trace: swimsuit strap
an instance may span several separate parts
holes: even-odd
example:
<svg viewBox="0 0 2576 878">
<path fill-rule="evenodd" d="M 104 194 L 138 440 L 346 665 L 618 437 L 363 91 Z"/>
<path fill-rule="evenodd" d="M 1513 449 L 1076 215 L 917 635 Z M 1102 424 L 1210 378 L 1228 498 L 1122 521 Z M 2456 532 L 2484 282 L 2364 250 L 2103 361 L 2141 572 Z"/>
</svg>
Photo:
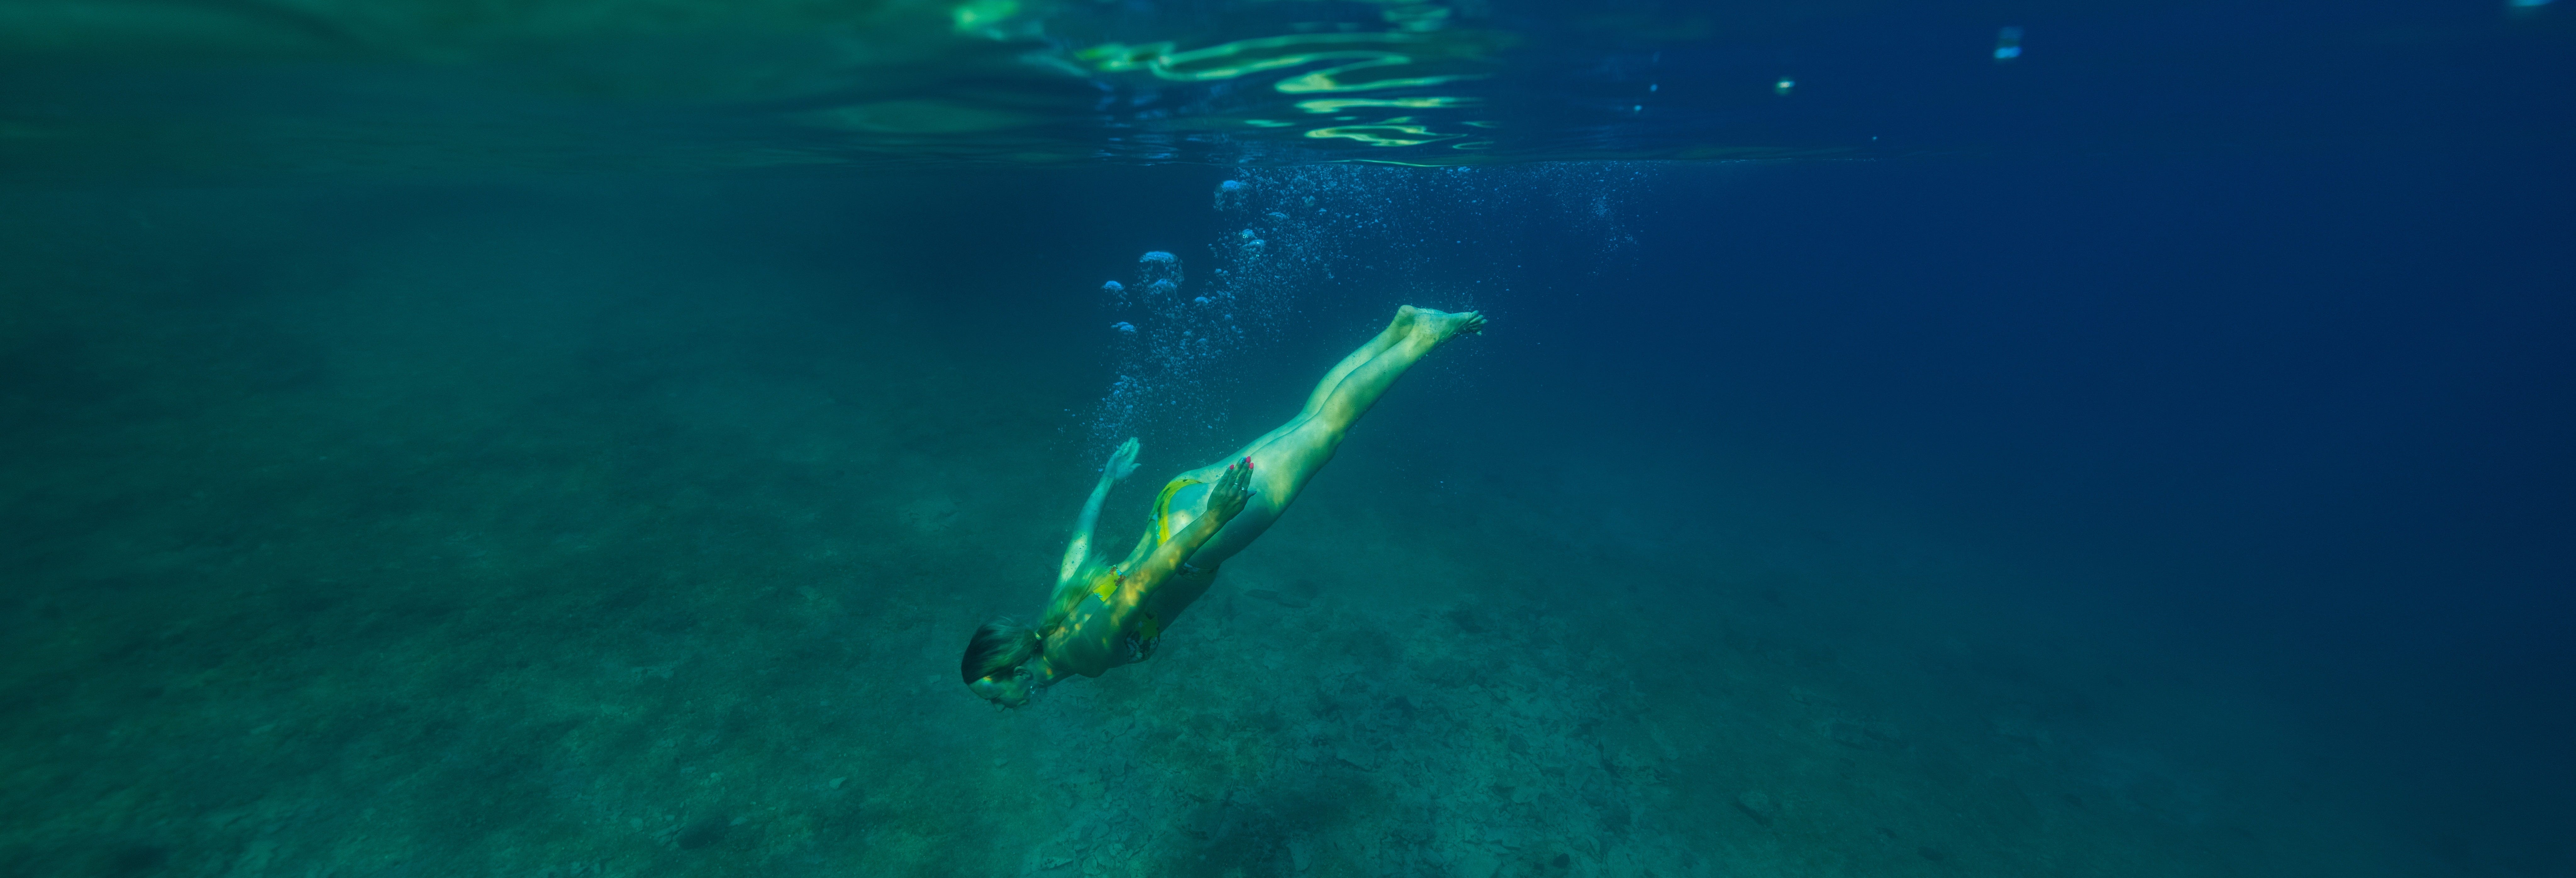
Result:
<svg viewBox="0 0 2576 878">
<path fill-rule="evenodd" d="M 1104 605 L 1109 605 L 1118 589 L 1123 582 L 1123 572 L 1113 566 L 1102 575 L 1096 578 L 1089 592 L 1100 598 Z"/>
<path fill-rule="evenodd" d="M 1162 488 L 1153 506 L 1154 526 L 1158 544 L 1170 540 L 1169 511 L 1168 507 L 1172 497 L 1182 488 L 1203 483 L 1199 480 L 1181 477 L 1173 480 Z"/>
</svg>

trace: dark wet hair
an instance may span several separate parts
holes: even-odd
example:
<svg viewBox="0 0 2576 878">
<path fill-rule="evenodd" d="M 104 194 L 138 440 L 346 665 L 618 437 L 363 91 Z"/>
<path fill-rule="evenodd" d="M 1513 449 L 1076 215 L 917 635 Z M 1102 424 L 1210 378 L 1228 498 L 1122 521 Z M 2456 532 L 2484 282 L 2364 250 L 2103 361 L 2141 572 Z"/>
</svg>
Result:
<svg viewBox="0 0 2576 878">
<path fill-rule="evenodd" d="M 967 646 L 961 665 L 962 681 L 970 685 L 979 679 L 1014 669 L 1037 655 L 1041 649 L 1041 642 L 1033 629 L 1006 618 L 989 622 L 978 628 Z"/>
</svg>

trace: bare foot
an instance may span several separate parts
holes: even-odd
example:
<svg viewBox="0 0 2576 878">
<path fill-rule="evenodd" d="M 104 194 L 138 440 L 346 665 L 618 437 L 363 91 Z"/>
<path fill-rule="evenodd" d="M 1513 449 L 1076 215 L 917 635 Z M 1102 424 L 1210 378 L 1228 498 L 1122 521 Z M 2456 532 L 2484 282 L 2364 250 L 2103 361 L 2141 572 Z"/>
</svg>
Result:
<svg viewBox="0 0 2576 878">
<path fill-rule="evenodd" d="M 1390 323 L 1389 331 L 1396 333 L 1400 336 L 1411 334 L 1425 311 L 1409 305 L 1399 306 L 1398 312 Z"/>
<path fill-rule="evenodd" d="M 1462 334 L 1476 334 L 1481 332 L 1486 322 L 1479 311 L 1451 313 L 1405 306 L 1399 310 L 1397 322 L 1411 321 L 1410 331 L 1426 335 L 1436 344 Z"/>
</svg>

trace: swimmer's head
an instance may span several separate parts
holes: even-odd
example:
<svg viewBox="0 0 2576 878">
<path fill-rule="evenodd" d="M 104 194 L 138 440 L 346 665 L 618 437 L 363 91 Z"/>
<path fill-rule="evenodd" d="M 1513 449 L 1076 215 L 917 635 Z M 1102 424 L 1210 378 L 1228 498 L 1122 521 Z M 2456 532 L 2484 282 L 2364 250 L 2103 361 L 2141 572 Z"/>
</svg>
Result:
<svg viewBox="0 0 2576 878">
<path fill-rule="evenodd" d="M 1016 707 L 1027 703 L 1035 686 L 1034 675 L 1024 666 L 1042 652 L 1042 641 L 1034 630 L 1008 619 L 997 619 L 978 628 L 967 647 L 960 667 L 964 682 L 979 696 L 1006 707 Z"/>
</svg>

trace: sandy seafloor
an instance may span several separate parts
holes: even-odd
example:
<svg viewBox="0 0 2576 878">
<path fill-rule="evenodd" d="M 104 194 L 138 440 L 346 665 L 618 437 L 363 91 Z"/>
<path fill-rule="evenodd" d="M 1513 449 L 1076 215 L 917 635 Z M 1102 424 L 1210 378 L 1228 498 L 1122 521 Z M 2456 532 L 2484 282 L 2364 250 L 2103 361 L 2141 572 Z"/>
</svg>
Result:
<svg viewBox="0 0 2576 878">
<path fill-rule="evenodd" d="M 439 196 L 326 197 L 220 192 L 35 198 L 12 210 L 0 355 L 8 358 L 0 698 L 0 873 L 19 875 L 1036 875 L 1059 876 L 2376 875 L 2425 867 L 2302 753 L 2301 732 L 2225 674 L 2008 611 L 1982 584 L 2021 574 L 1840 486 L 1643 440 L 1508 444 L 1523 413 L 1482 408 L 1473 350 L 1406 379 L 1269 536 L 1238 558 L 1147 664 L 1068 683 L 1010 714 L 973 699 L 954 676 L 965 634 L 987 615 L 1033 611 L 1090 474 L 1071 410 L 1098 396 L 1100 362 L 1082 337 L 1025 345 L 1061 315 L 1010 308 L 1016 285 L 1096 276 L 1046 260 L 1092 247 L 1115 263 L 1139 248 L 1099 228 L 1037 255 L 907 256 L 908 237 L 844 253 L 702 193 L 643 210 Z M 1312 324 L 1313 344 L 1266 353 L 1280 374 L 1241 386 L 1244 434 L 1289 411 L 1334 353 L 1370 332 L 1392 299 Z M 1145 471 L 1111 500 L 1103 540 L 1124 545 L 1161 475 L 1198 462 L 1147 449 Z M 705 247 L 637 245 L 747 226 L 753 230 Z M 993 237 L 1044 233 L 1031 219 Z"/>
</svg>

